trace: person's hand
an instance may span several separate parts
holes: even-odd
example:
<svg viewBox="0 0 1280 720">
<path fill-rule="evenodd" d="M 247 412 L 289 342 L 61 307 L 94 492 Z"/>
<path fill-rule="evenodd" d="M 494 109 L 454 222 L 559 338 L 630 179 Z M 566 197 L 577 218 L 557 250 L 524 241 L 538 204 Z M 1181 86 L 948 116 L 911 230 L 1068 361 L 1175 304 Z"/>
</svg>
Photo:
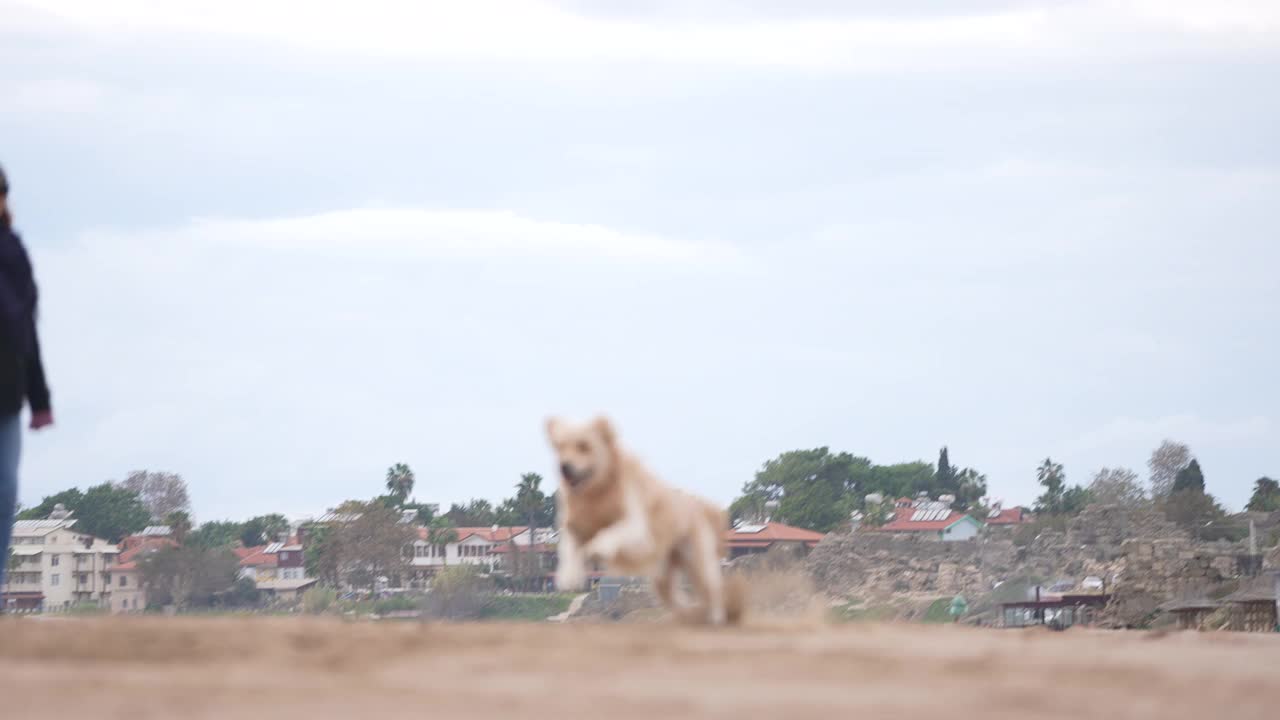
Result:
<svg viewBox="0 0 1280 720">
<path fill-rule="evenodd" d="M 34 412 L 31 417 L 30 426 L 31 430 L 38 430 L 50 426 L 54 423 L 53 415 L 51 410 L 43 410 L 45 411 Z"/>
</svg>

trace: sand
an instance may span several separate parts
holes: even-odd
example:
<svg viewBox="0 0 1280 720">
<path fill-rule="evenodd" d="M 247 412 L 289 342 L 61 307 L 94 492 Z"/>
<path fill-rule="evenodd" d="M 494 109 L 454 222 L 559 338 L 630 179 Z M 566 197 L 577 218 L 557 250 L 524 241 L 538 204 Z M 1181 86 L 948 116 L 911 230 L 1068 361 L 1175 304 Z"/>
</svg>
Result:
<svg viewBox="0 0 1280 720">
<path fill-rule="evenodd" d="M 1280 635 L 1023 631 L 913 625 L 758 624 L 733 630 L 698 630 L 661 624 L 538 624 L 442 625 L 293 618 L 70 618 L 58 619 L 0 619 L 0 706 L 3 718 L 237 718 L 437 718 L 452 717 L 735 718 L 853 717 L 906 719 L 1153 718 L 1280 718 Z"/>
</svg>

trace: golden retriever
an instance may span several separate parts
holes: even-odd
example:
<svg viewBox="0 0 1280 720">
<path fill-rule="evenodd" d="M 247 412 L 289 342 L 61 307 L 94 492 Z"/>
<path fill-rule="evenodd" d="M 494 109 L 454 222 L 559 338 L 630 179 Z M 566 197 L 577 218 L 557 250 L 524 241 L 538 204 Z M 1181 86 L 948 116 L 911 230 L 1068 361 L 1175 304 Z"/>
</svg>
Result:
<svg viewBox="0 0 1280 720">
<path fill-rule="evenodd" d="M 603 561 L 613 573 L 650 577 L 661 600 L 681 620 L 719 625 L 741 620 L 744 587 L 736 577 L 725 578 L 719 564 L 726 551 L 727 513 L 709 502 L 664 484 L 620 446 L 611 421 L 602 417 L 585 424 L 571 424 L 554 417 L 546 421 L 546 433 L 558 459 L 560 482 L 557 510 L 558 538 L 556 584 L 562 590 L 578 590 L 585 584 L 588 561 Z M 677 581 L 682 572 L 689 580 L 697 597 L 693 604 L 687 603 Z"/>
</svg>

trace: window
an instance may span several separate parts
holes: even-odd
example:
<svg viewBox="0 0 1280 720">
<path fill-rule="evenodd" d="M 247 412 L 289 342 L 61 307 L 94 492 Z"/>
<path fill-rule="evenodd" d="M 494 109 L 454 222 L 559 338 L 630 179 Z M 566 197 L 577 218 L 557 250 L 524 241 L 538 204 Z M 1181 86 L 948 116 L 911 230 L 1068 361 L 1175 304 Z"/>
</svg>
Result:
<svg viewBox="0 0 1280 720">
<path fill-rule="evenodd" d="M 60 563 L 60 556 L 55 554 L 56 555 L 51 555 L 51 561 L 50 563 L 52 567 L 58 567 Z"/>
<path fill-rule="evenodd" d="M 281 562 L 285 562 L 289 560 L 289 554 L 286 550 L 279 553 L 279 559 Z"/>
<path fill-rule="evenodd" d="M 60 574 L 52 574 L 50 578 L 50 582 L 51 586 L 60 586 Z"/>
<path fill-rule="evenodd" d="M 119 587 L 127 587 L 127 576 L 122 574 L 122 575 L 118 576 L 118 583 Z"/>
</svg>

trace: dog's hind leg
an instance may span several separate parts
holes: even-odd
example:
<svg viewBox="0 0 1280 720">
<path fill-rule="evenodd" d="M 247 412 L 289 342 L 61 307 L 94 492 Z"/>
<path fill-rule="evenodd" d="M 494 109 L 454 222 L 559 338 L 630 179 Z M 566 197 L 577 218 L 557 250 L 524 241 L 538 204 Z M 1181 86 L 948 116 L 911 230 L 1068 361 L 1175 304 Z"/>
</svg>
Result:
<svg viewBox="0 0 1280 720">
<path fill-rule="evenodd" d="M 686 566 L 695 589 L 700 598 L 699 606 L 704 610 L 705 621 L 713 625 L 724 625 L 728 619 L 725 598 L 725 588 L 718 555 L 719 539 L 711 528 L 699 525 L 694 531 L 687 549 L 687 562 Z"/>
<path fill-rule="evenodd" d="M 689 622 L 700 621 L 705 613 L 700 607 L 690 605 L 688 598 L 680 586 L 681 575 L 684 570 L 685 562 L 680 549 L 676 548 L 672 550 L 654 577 L 654 584 L 656 592 L 667 609 L 680 621 Z"/>
</svg>

